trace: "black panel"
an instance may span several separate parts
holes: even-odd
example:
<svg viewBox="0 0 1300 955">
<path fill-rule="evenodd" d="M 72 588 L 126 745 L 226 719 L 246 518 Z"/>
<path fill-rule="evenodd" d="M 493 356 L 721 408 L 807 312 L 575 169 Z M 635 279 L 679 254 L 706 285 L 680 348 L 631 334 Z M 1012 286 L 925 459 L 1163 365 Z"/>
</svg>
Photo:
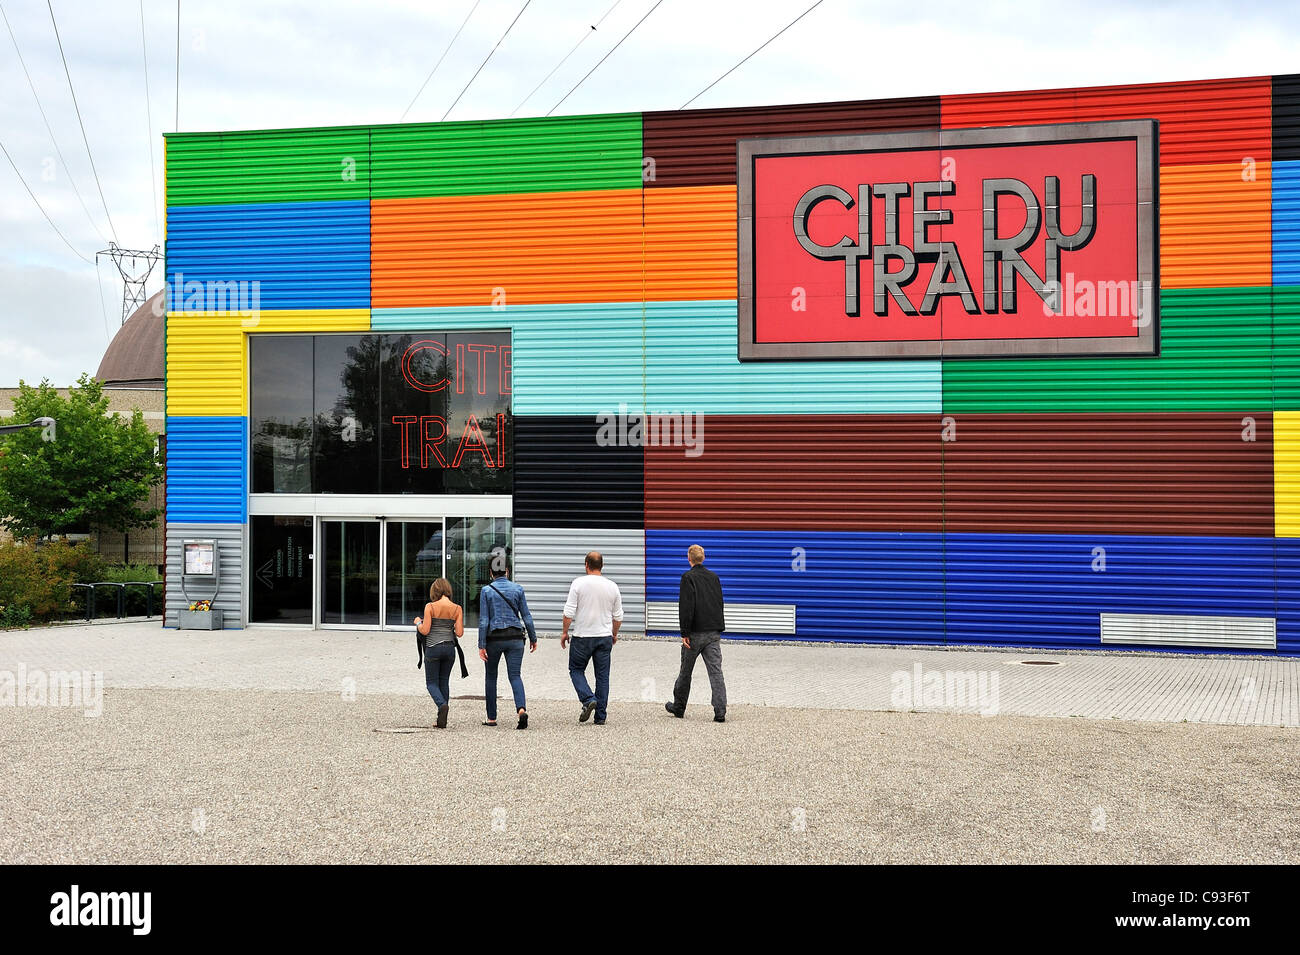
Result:
<svg viewBox="0 0 1300 955">
<path fill-rule="evenodd" d="M 250 436 L 252 452 L 252 492 L 257 493 L 307 493 L 311 492 L 312 396 L 312 363 L 313 343 L 311 337 L 253 336 L 250 347 L 251 382 Z"/>
<path fill-rule="evenodd" d="M 600 425 L 595 416 L 515 416 L 515 461 L 514 515 L 516 527 L 583 527 L 642 528 L 644 524 L 644 458 L 641 446 L 599 446 L 596 436 Z"/>
<path fill-rule="evenodd" d="M 1272 93 L 1272 148 L 1274 161 L 1300 160 L 1300 74 L 1273 76 Z"/>
</svg>

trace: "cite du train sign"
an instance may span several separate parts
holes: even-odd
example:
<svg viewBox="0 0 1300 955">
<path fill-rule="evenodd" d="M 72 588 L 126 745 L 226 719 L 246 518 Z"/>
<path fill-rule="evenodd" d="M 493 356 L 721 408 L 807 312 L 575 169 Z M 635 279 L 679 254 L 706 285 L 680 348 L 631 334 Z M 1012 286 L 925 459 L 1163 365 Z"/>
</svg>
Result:
<svg viewBox="0 0 1300 955">
<path fill-rule="evenodd" d="M 738 143 L 739 351 L 740 359 L 922 358 L 1154 354 L 1158 346 L 1158 128 L 1154 120 L 748 140 Z"/>
</svg>

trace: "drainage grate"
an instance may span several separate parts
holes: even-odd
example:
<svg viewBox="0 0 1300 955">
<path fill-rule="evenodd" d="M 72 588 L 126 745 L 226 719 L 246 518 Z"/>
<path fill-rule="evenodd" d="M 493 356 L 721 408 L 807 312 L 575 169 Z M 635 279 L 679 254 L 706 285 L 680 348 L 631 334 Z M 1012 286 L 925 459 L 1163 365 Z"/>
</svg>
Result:
<svg viewBox="0 0 1300 955">
<path fill-rule="evenodd" d="M 1026 660 L 1022 661 L 1018 661 L 1021 665 L 1038 666 L 1053 666 L 1060 665 L 1059 661 L 1033 660 Z"/>
</svg>

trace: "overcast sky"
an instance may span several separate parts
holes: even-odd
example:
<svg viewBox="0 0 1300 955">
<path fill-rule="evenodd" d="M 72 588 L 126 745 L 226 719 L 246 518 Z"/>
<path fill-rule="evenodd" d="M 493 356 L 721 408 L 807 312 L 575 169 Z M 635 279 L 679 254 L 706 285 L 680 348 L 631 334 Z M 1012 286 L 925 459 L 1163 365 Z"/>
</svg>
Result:
<svg viewBox="0 0 1300 955">
<path fill-rule="evenodd" d="M 1294 2 L 1041 3 L 930 0 L 921 3 L 826 1 L 692 105 L 698 108 L 1239 76 L 1300 71 L 1300 16 Z M 136 0 L 54 0 L 54 10 L 104 199 L 100 198 L 72 102 L 45 0 L 0 0 L 68 167 L 59 161 L 6 30 L 0 29 L 0 139 L 51 218 L 79 253 L 91 261 L 111 236 L 104 201 L 121 246 L 144 249 L 161 242 L 162 133 L 177 128 L 177 2 L 143 0 L 152 127 L 147 123 L 140 8 Z M 397 122 L 473 5 L 475 0 L 310 0 L 180 0 L 179 130 L 208 130 Z M 0 155 L 0 387 L 47 378 L 62 386 L 96 367 L 120 317 L 122 288 L 111 265 L 89 266 L 64 245 Z M 808 7 L 813 0 L 666 0 L 559 109 L 559 114 L 679 108 Z M 508 117 L 581 37 L 588 37 L 517 115 L 544 115 L 652 8 L 652 0 L 533 0 L 449 119 Z M 439 120 L 523 5 L 521 0 L 481 0 L 458 39 L 406 120 Z M 161 263 L 148 288 L 162 287 Z"/>
</svg>

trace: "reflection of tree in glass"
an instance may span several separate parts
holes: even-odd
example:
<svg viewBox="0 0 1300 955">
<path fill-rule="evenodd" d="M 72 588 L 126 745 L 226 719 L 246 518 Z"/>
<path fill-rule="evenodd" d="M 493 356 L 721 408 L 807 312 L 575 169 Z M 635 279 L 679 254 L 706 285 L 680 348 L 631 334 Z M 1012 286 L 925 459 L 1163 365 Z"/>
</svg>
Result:
<svg viewBox="0 0 1300 955">
<path fill-rule="evenodd" d="M 310 419 L 300 418 L 294 421 L 284 421 L 264 417 L 257 420 L 257 431 L 252 437 L 255 489 L 284 493 L 307 493 L 311 491 L 310 457 L 309 452 L 312 436 L 312 425 Z"/>
<path fill-rule="evenodd" d="M 381 336 L 362 336 L 345 350 L 346 362 L 339 368 L 337 387 L 329 390 L 335 397 L 332 408 L 315 407 L 317 468 L 316 483 L 318 491 L 374 493 L 377 489 L 375 482 L 375 447 L 379 410 L 377 382 L 381 360 Z M 317 400 L 321 400 L 321 388 L 328 383 L 317 381 Z"/>
</svg>

